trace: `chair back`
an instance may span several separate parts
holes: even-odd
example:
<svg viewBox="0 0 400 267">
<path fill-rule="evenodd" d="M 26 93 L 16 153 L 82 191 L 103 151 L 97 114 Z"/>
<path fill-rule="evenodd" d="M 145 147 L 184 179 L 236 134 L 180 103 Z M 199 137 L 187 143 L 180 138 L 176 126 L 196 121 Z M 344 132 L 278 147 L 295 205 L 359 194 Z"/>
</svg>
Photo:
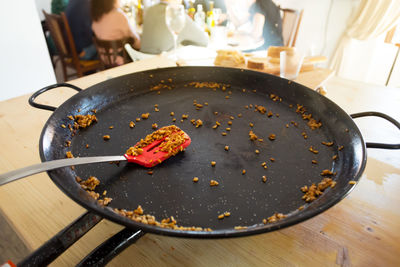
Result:
<svg viewBox="0 0 400 267">
<path fill-rule="evenodd" d="M 283 13 L 282 20 L 282 32 L 284 44 L 284 46 L 290 47 L 294 47 L 296 42 L 298 32 L 302 17 L 303 13 L 303 10 L 297 10 L 280 8 L 281 12 Z"/>
<path fill-rule="evenodd" d="M 133 43 L 133 38 L 124 38 L 124 39 L 108 41 L 109 40 L 101 40 L 96 37 L 92 37 L 95 45 L 103 68 L 106 69 L 111 68 L 131 62 L 131 60 L 124 48 L 125 44 Z"/>
<path fill-rule="evenodd" d="M 43 14 L 44 14 L 47 27 L 49 29 L 51 37 L 52 37 L 62 61 L 69 59 L 75 64 L 73 65 L 79 66 L 79 58 L 76 49 L 74 40 L 66 17 L 64 11 L 59 15 L 46 13 L 43 9 Z"/>
</svg>

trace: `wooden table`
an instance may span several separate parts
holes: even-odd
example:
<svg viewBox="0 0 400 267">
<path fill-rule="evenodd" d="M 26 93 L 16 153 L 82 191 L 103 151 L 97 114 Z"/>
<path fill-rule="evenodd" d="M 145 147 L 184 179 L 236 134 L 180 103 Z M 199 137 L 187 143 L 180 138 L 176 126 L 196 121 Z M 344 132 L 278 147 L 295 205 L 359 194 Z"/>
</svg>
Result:
<svg viewBox="0 0 400 267">
<path fill-rule="evenodd" d="M 400 151 L 369 149 L 367 167 L 359 183 L 351 194 L 338 204 L 322 214 L 302 223 L 279 231 L 244 238 L 209 240 L 185 239 L 147 234 L 110 262 L 109 266 L 284 266 L 292 265 L 309 266 L 400 266 L 400 194 L 396 191 L 400 189 Z M 60 191 L 46 175 L 42 173 L 0 187 L 0 209 L 17 233 L 31 250 L 37 248 L 85 211 Z M 30 107 L 27 103 L 29 96 L 23 96 L 0 103 L 0 145 L 0 173 L 40 162 L 38 150 L 39 135 L 47 119 L 52 113 Z M 400 90 L 358 83 L 333 77 L 326 83 L 327 97 L 333 100 L 349 113 L 370 110 L 382 111 L 400 120 L 399 106 L 400 100 Z M 51 265 L 54 266 L 71 266 L 77 263 L 95 247 L 120 230 L 122 227 L 104 219 Z M 133 63 L 72 81 L 71 83 L 84 88 L 109 78 L 139 70 L 158 67 L 173 66 L 174 62 L 158 57 L 136 63 Z M 366 140 L 400 142 L 400 132 L 389 124 L 378 119 L 359 119 L 357 122 Z M 57 106 L 75 93 L 69 89 L 61 88 L 53 92 L 45 93 L 38 101 Z M 7 240 L 0 240 L 3 245 L 7 245 Z"/>
</svg>

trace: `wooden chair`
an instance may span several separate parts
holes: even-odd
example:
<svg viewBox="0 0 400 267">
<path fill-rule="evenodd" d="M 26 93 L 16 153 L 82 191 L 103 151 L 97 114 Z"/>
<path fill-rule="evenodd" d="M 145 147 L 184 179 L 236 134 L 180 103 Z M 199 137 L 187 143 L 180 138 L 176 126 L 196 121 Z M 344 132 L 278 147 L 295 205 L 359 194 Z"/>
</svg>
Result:
<svg viewBox="0 0 400 267">
<path fill-rule="evenodd" d="M 53 14 L 49 14 L 42 10 L 44 14 L 45 18 L 46 24 L 48 28 L 56 46 L 62 65 L 64 80 L 67 81 L 69 77 L 76 75 L 81 78 L 86 72 L 92 72 L 100 69 L 101 65 L 99 60 L 80 60 L 76 49 L 75 44 L 65 13 L 63 12 L 59 15 Z M 67 66 L 72 68 L 77 72 L 69 75 L 67 73 Z"/>
<path fill-rule="evenodd" d="M 280 9 L 283 15 L 282 16 L 282 34 L 283 36 L 284 46 L 293 47 L 295 46 L 296 41 L 299 28 L 302 19 L 303 11 L 304 10 L 297 10 L 281 8 Z"/>
<path fill-rule="evenodd" d="M 123 48 L 125 44 L 133 44 L 133 38 L 126 38 L 118 40 L 107 41 L 98 39 L 97 37 L 92 37 L 97 50 L 102 68 L 105 69 L 111 68 L 128 63 L 132 61 L 128 55 L 127 51 Z"/>
</svg>

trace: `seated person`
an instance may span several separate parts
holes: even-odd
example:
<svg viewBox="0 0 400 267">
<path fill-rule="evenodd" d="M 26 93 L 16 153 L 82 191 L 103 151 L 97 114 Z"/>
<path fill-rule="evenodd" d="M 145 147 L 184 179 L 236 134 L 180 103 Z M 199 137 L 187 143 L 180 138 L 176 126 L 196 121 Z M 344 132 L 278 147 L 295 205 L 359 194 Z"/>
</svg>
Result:
<svg viewBox="0 0 400 267">
<path fill-rule="evenodd" d="M 98 39 L 107 41 L 118 40 L 126 38 L 132 38 L 134 41 L 132 45 L 135 49 L 139 50 L 141 46 L 141 42 L 140 37 L 133 27 L 130 25 L 129 20 L 125 13 L 120 9 L 120 4 L 119 0 L 92 0 L 91 4 L 92 28 L 95 35 Z"/>
<path fill-rule="evenodd" d="M 272 0 L 255 0 L 253 4 L 250 7 L 249 11 L 251 20 L 253 25 L 253 29 L 252 34 L 255 39 L 262 37 L 264 40 L 264 44 L 254 50 L 267 50 L 269 46 L 283 46 L 282 27 L 282 21 L 279 7 L 275 5 Z"/>
<path fill-rule="evenodd" d="M 282 21 L 279 7 L 275 5 L 272 0 L 248 0 L 244 1 L 240 0 L 225 0 L 228 11 L 229 18 L 239 33 L 249 35 L 256 43 L 263 41 L 263 45 L 254 49 L 246 51 L 247 52 L 258 50 L 267 50 L 269 46 L 283 46 L 282 27 Z M 247 9 L 247 12 L 242 11 Z"/>
<path fill-rule="evenodd" d="M 90 0 L 69 0 L 68 4 L 65 10 L 65 14 L 68 20 L 69 25 L 74 39 L 77 52 L 79 55 L 80 59 L 87 60 L 97 59 L 97 52 L 92 40 L 93 33 L 91 29 L 90 8 Z"/>
<path fill-rule="evenodd" d="M 142 43 L 140 51 L 145 53 L 158 54 L 164 51 L 168 51 L 174 48 L 174 39 L 172 34 L 167 27 L 165 19 L 166 7 L 169 3 L 179 3 L 182 1 L 176 0 L 170 0 L 166 1 L 163 1 L 146 9 L 143 24 Z M 202 29 L 186 14 L 185 26 L 178 36 L 178 44 L 182 43 L 188 45 L 207 46 L 208 42 L 208 36 L 203 29 Z"/>
</svg>

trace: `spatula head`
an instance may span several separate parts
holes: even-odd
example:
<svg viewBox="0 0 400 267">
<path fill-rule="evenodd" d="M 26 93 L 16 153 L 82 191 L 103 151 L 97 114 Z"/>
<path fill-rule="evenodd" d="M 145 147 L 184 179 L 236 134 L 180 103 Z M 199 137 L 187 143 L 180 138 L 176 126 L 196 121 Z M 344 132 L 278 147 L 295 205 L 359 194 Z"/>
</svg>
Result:
<svg viewBox="0 0 400 267">
<path fill-rule="evenodd" d="M 143 139 L 134 146 L 129 149 L 125 155 L 124 155 L 129 162 L 136 163 L 143 166 L 148 168 L 153 167 L 167 159 L 172 156 L 182 151 L 191 144 L 191 140 L 187 133 L 186 133 L 178 127 L 173 125 L 163 127 L 149 135 L 143 140 Z M 144 146 L 142 145 L 150 140 L 152 140 L 152 142 Z"/>
</svg>

